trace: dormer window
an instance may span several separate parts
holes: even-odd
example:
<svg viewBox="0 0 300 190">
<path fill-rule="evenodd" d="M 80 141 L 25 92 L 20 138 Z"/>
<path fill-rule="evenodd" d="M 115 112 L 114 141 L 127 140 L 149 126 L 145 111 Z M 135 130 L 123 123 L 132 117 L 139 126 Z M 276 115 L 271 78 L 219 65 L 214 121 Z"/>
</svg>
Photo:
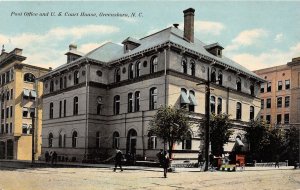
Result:
<svg viewBox="0 0 300 190">
<path fill-rule="evenodd" d="M 123 45 L 124 43 L 124 53 L 126 53 L 134 49 L 139 46 L 140 46 L 140 44 L 139 40 L 136 39 L 131 37 L 126 38 L 122 43 Z"/>
<path fill-rule="evenodd" d="M 222 57 L 222 51 L 224 48 L 218 43 L 214 43 L 209 45 L 204 46 L 205 49 L 210 53 L 218 57 Z"/>
</svg>

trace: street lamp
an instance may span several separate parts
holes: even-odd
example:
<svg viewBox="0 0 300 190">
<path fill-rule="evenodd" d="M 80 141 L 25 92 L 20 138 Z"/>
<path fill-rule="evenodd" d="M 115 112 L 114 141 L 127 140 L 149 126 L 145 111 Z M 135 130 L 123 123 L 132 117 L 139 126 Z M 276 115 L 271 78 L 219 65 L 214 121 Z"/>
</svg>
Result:
<svg viewBox="0 0 300 190">
<path fill-rule="evenodd" d="M 208 171 L 209 155 L 210 136 L 210 113 L 209 109 L 210 99 L 210 83 L 209 70 L 209 66 L 208 68 L 207 77 L 207 81 L 201 82 L 203 83 L 199 83 L 196 85 L 204 85 L 206 86 L 205 93 L 205 115 L 206 119 L 205 134 L 205 166 L 204 171 Z"/>
</svg>

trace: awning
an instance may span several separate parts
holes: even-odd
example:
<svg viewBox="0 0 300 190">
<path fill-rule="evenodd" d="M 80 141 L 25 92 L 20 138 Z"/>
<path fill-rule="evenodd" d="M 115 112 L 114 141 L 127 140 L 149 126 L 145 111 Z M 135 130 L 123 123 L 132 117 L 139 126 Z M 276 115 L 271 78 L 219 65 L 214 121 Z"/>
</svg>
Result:
<svg viewBox="0 0 300 190">
<path fill-rule="evenodd" d="M 240 140 L 242 139 L 236 138 L 236 142 L 238 146 L 244 146 L 243 142 Z"/>
<path fill-rule="evenodd" d="M 30 92 L 30 96 L 36 98 L 37 96 L 37 95 L 36 91 L 32 90 Z"/>
<path fill-rule="evenodd" d="M 185 91 L 181 91 L 181 103 L 184 104 L 190 104 L 190 103 L 189 99 Z"/>
<path fill-rule="evenodd" d="M 189 94 L 190 105 L 198 106 L 197 105 L 196 100 L 194 94 L 190 93 Z"/>
<path fill-rule="evenodd" d="M 24 96 L 28 96 L 29 98 L 30 90 L 26 89 L 25 88 L 23 92 Z"/>
<path fill-rule="evenodd" d="M 29 111 L 28 108 L 23 107 L 23 113 L 25 111 Z"/>
</svg>

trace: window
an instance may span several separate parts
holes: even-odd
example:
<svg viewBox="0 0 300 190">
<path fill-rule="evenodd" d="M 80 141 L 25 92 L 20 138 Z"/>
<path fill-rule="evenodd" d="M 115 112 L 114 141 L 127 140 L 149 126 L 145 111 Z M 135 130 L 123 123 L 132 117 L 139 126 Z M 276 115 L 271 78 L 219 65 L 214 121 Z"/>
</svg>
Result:
<svg viewBox="0 0 300 190">
<path fill-rule="evenodd" d="M 148 133 L 148 149 L 156 149 L 157 147 L 157 136 L 152 135 L 154 134 Z"/>
<path fill-rule="evenodd" d="M 28 116 L 28 108 L 23 108 L 23 118 L 27 118 Z"/>
<path fill-rule="evenodd" d="M 4 124 L 2 124 L 1 127 L 1 134 L 4 134 Z"/>
<path fill-rule="evenodd" d="M 78 84 L 79 82 L 79 71 L 75 71 L 74 74 L 74 85 Z"/>
<path fill-rule="evenodd" d="M 284 114 L 284 124 L 289 124 L 289 114 Z"/>
<path fill-rule="evenodd" d="M 194 112 L 195 110 L 195 106 L 197 105 L 195 96 L 195 92 L 191 90 L 189 92 L 189 101 L 190 99 L 189 110 L 190 112 Z"/>
<path fill-rule="evenodd" d="M 96 148 L 100 148 L 100 132 L 98 132 L 100 131 L 96 132 Z"/>
<path fill-rule="evenodd" d="M 62 101 L 60 101 L 59 104 L 59 118 L 61 118 L 62 114 Z"/>
<path fill-rule="evenodd" d="M 63 89 L 63 79 L 64 78 L 60 77 L 60 90 Z"/>
<path fill-rule="evenodd" d="M 261 84 L 261 87 L 260 92 L 263 93 L 264 93 L 264 84 Z"/>
<path fill-rule="evenodd" d="M 64 100 L 64 114 L 63 114 L 65 118 L 66 116 L 66 100 Z"/>
<path fill-rule="evenodd" d="M 287 89 L 285 90 L 290 89 L 290 80 L 285 80 L 285 89 Z"/>
<path fill-rule="evenodd" d="M 67 76 L 64 76 L 64 82 L 63 87 L 66 88 L 67 88 Z"/>
<path fill-rule="evenodd" d="M 282 122 L 282 115 L 281 114 L 277 114 L 277 124 L 281 124 Z"/>
<path fill-rule="evenodd" d="M 186 109 L 187 107 L 190 103 L 187 93 L 187 90 L 183 88 L 181 88 L 181 97 L 180 106 L 181 108 Z"/>
<path fill-rule="evenodd" d="M 62 143 L 63 139 L 61 132 L 59 135 L 59 140 L 58 145 L 60 149 L 62 147 Z"/>
<path fill-rule="evenodd" d="M 52 81 L 50 81 L 50 92 L 53 92 L 54 90 L 54 82 Z"/>
<path fill-rule="evenodd" d="M 254 106 L 250 106 L 250 120 L 254 120 Z"/>
<path fill-rule="evenodd" d="M 277 108 L 281 108 L 282 106 L 282 97 L 278 97 L 277 100 Z"/>
<path fill-rule="evenodd" d="M 6 100 L 8 101 L 10 97 L 10 91 L 7 91 L 6 96 Z"/>
<path fill-rule="evenodd" d="M 278 91 L 282 90 L 282 81 L 278 81 Z"/>
<path fill-rule="evenodd" d="M 290 105 L 290 96 L 286 96 L 285 99 L 285 107 L 289 107 Z"/>
<path fill-rule="evenodd" d="M 141 63 L 139 60 L 136 64 L 136 77 L 139 77 L 140 75 L 141 67 Z"/>
<path fill-rule="evenodd" d="M 135 109 L 136 113 L 138 111 L 140 111 L 140 92 L 138 91 L 136 92 L 135 93 Z"/>
<path fill-rule="evenodd" d="M 52 119 L 53 119 L 53 104 L 51 101 L 49 108 L 49 118 Z"/>
<path fill-rule="evenodd" d="M 13 115 L 13 106 L 10 106 L 10 117 L 14 116 Z"/>
<path fill-rule="evenodd" d="M 120 72 L 120 68 L 117 68 L 115 71 L 115 82 L 120 82 L 121 77 Z"/>
<path fill-rule="evenodd" d="M 6 73 L 2 74 L 2 85 L 4 85 L 6 83 L 5 78 L 6 80 L 5 74 Z"/>
<path fill-rule="evenodd" d="M 9 124 L 7 122 L 5 125 L 5 129 L 6 133 L 9 133 Z"/>
<path fill-rule="evenodd" d="M 35 117 L 35 108 L 30 108 L 30 116 L 31 118 Z"/>
<path fill-rule="evenodd" d="M 128 73 L 128 79 L 133 79 L 134 77 L 134 67 L 132 63 L 129 64 Z"/>
<path fill-rule="evenodd" d="M 266 115 L 266 123 L 269 124 L 271 123 L 271 115 Z"/>
<path fill-rule="evenodd" d="M 72 136 L 72 148 L 76 148 L 77 146 L 77 142 L 78 136 L 77 131 L 73 131 Z"/>
<path fill-rule="evenodd" d="M 221 114 L 222 112 L 222 98 L 219 97 L 218 99 L 217 110 L 217 114 Z"/>
<path fill-rule="evenodd" d="M 11 122 L 10 125 L 10 133 L 13 133 L 13 126 Z"/>
<path fill-rule="evenodd" d="M 241 79 L 239 76 L 236 81 L 236 87 L 237 91 L 241 91 Z"/>
<path fill-rule="evenodd" d="M 153 56 L 150 63 L 150 73 L 154 73 L 158 71 L 158 60 L 157 56 Z"/>
<path fill-rule="evenodd" d="M 254 84 L 252 82 L 250 85 L 250 93 L 253 97 L 255 95 L 255 91 Z"/>
<path fill-rule="evenodd" d="M 217 83 L 216 82 L 216 69 L 214 68 L 212 68 L 211 73 L 211 80 L 210 78 L 211 82 Z"/>
<path fill-rule="evenodd" d="M 210 99 L 210 112 L 214 114 L 215 114 L 215 107 L 216 101 L 215 103 L 216 100 L 214 96 L 211 96 Z"/>
<path fill-rule="evenodd" d="M 267 85 L 267 92 L 271 92 L 271 82 L 268 82 Z"/>
<path fill-rule="evenodd" d="M 185 74 L 187 74 L 187 60 L 184 58 L 183 57 L 182 64 L 182 72 Z"/>
<path fill-rule="evenodd" d="M 78 115 L 78 97 L 74 97 L 73 100 L 73 115 Z"/>
<path fill-rule="evenodd" d="M 116 115 L 120 113 L 120 96 L 118 95 L 117 94 L 114 98 L 114 106 L 113 107 L 114 115 Z"/>
<path fill-rule="evenodd" d="M 26 73 L 24 76 L 24 81 L 27 82 L 35 82 L 35 78 L 36 79 L 34 75 L 30 73 Z"/>
<path fill-rule="evenodd" d="M 48 138 L 48 146 L 49 148 L 53 147 L 53 134 L 51 133 L 49 133 Z"/>
<path fill-rule="evenodd" d="M 97 106 L 97 115 L 102 115 L 103 105 L 103 104 L 98 103 Z"/>
<path fill-rule="evenodd" d="M 2 109 L 1 114 L 1 119 L 4 119 L 4 111 L 5 113 L 4 109 Z"/>
<path fill-rule="evenodd" d="M 119 137 L 120 139 L 119 134 L 118 132 L 114 132 L 113 135 L 113 148 L 119 148 Z"/>
<path fill-rule="evenodd" d="M 9 107 L 7 107 L 6 110 L 6 118 L 9 118 Z"/>
<path fill-rule="evenodd" d="M 192 138 L 190 133 L 188 133 L 184 140 L 182 142 L 182 149 L 185 150 L 191 150 L 192 144 Z"/>
<path fill-rule="evenodd" d="M 133 105 L 133 93 L 129 93 L 128 96 L 128 113 L 129 113 L 133 112 L 133 108 L 134 110 Z"/>
<path fill-rule="evenodd" d="M 265 101 L 267 101 L 266 104 L 266 108 L 271 108 L 271 98 L 269 98 Z"/>
<path fill-rule="evenodd" d="M 158 95 L 157 88 L 154 87 L 150 89 L 150 104 L 149 108 L 150 110 L 157 109 L 157 97 Z"/>
<path fill-rule="evenodd" d="M 242 116 L 242 106 L 240 102 L 239 101 L 236 105 L 236 118 L 237 120 L 241 120 Z"/>
<path fill-rule="evenodd" d="M 195 76 L 195 64 L 194 60 L 192 60 L 190 61 L 191 75 L 194 76 Z"/>
<path fill-rule="evenodd" d="M 13 98 L 13 89 L 11 89 L 11 94 L 10 92 L 11 97 L 11 101 Z"/>
<path fill-rule="evenodd" d="M 218 74 L 218 83 L 219 85 L 223 85 L 223 75 L 221 69 Z"/>
</svg>

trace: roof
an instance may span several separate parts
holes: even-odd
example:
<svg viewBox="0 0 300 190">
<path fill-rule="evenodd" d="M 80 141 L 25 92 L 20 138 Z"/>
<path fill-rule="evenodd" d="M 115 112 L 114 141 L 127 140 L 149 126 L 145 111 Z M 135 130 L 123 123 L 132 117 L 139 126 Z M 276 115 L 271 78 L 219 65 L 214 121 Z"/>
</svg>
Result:
<svg viewBox="0 0 300 190">
<path fill-rule="evenodd" d="M 217 47 L 219 47 L 223 49 L 225 49 L 218 43 L 212 43 L 214 44 L 205 45 L 204 48 L 208 50 L 209 49 Z"/>
<path fill-rule="evenodd" d="M 140 44 L 140 41 L 134 38 L 130 37 L 126 38 L 122 43 L 123 44 L 127 42 L 131 42 L 136 44 Z"/>
<path fill-rule="evenodd" d="M 94 60 L 98 62 L 110 64 L 118 61 L 119 60 L 146 50 L 152 48 L 162 45 L 168 42 L 178 45 L 195 52 L 201 55 L 209 58 L 213 60 L 217 63 L 238 71 L 239 72 L 244 73 L 263 81 L 258 75 L 251 71 L 234 61 L 224 56 L 218 57 L 208 52 L 206 49 L 209 46 L 216 45 L 221 46 L 217 43 L 211 44 L 207 46 L 206 44 L 196 38 L 194 39 L 194 43 L 191 43 L 185 40 L 183 36 L 184 36 L 183 31 L 174 27 L 170 27 L 140 39 L 139 40 L 129 37 L 123 41 L 137 41 L 140 45 L 134 49 L 130 51 L 124 53 L 123 46 L 121 45 L 110 42 L 106 43 L 83 56 L 70 63 L 69 64 L 88 58 Z M 65 64 L 52 71 L 53 72 L 63 67 L 68 64 Z"/>
<path fill-rule="evenodd" d="M 65 55 L 69 54 L 73 54 L 77 55 L 82 56 L 85 54 L 76 50 L 72 49 L 73 50 L 69 50 L 66 54 L 65 52 Z"/>
</svg>

